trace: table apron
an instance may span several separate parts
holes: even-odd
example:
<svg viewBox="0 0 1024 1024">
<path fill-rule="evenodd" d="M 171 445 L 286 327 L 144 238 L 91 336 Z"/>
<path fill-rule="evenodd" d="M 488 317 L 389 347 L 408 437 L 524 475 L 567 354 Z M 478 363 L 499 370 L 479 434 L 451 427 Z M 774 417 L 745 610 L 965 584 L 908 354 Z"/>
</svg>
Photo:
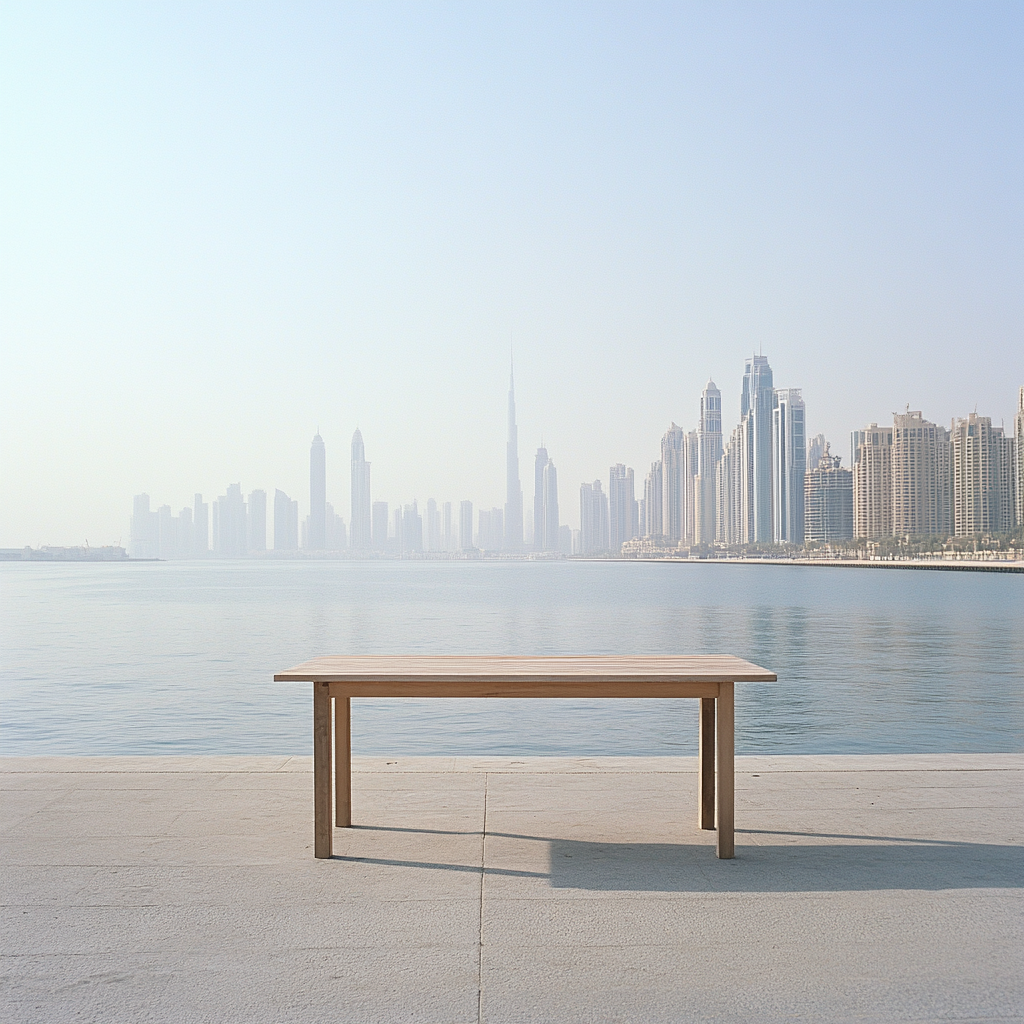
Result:
<svg viewBox="0 0 1024 1024">
<path fill-rule="evenodd" d="M 333 698 L 356 697 L 488 698 L 633 699 L 718 698 L 722 684 L 731 687 L 732 683 L 706 682 L 623 682 L 619 681 L 529 682 L 504 681 L 500 683 L 453 681 L 407 682 L 361 682 L 327 682 L 329 695 Z"/>
</svg>

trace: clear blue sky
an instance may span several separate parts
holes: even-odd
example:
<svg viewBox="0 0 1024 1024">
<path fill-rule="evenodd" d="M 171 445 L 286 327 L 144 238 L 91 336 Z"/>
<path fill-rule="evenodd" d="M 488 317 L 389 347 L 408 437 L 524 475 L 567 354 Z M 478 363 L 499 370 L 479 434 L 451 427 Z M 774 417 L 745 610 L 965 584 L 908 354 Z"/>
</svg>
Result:
<svg viewBox="0 0 1024 1024">
<path fill-rule="evenodd" d="M 523 482 L 530 501 L 533 451 L 543 437 L 559 470 L 563 521 L 577 523 L 579 483 L 626 461 L 642 481 L 669 421 L 695 425 L 700 391 L 710 374 L 722 390 L 727 430 L 736 423 L 744 355 L 763 348 L 779 386 L 803 387 L 811 432 L 824 431 L 847 458 L 849 430 L 909 405 L 940 423 L 973 410 L 1009 422 L 1024 375 L 1024 8 L 1021 3 L 607 4 L 56 4 L 6 4 L 0 14 L 0 545 L 117 541 L 139 490 L 177 509 L 198 489 L 211 498 L 238 480 L 244 489 L 281 487 L 308 507 L 308 444 L 318 425 L 328 447 L 328 496 L 348 520 L 348 443 L 356 424 L 363 430 L 377 499 L 504 502 L 504 410 L 510 334 L 515 343 Z"/>
</svg>

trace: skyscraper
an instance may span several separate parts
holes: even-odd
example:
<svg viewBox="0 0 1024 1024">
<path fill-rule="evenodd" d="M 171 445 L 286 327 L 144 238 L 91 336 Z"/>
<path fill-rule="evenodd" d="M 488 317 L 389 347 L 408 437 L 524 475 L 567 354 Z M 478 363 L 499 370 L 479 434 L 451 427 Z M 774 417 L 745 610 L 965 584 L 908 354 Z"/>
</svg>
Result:
<svg viewBox="0 0 1024 1024">
<path fill-rule="evenodd" d="M 441 543 L 441 519 L 435 498 L 429 498 L 426 503 L 425 526 L 425 550 L 435 552 L 443 550 Z"/>
<path fill-rule="evenodd" d="M 608 493 L 610 550 L 616 553 L 620 552 L 622 544 L 636 537 L 638 533 L 638 512 L 634 484 L 634 471 L 623 464 L 616 464 L 609 469 L 609 489 Z"/>
<path fill-rule="evenodd" d="M 717 469 L 723 453 L 722 436 L 721 393 L 713 381 L 709 380 L 701 396 L 700 417 L 697 433 L 697 473 L 695 482 L 694 539 L 696 543 L 710 544 L 714 542 L 717 532 L 717 492 L 716 479 Z"/>
<path fill-rule="evenodd" d="M 543 515 L 544 533 L 542 551 L 559 551 L 559 512 L 557 486 L 557 472 L 553 462 L 549 458 L 543 470 Z"/>
<path fill-rule="evenodd" d="M 331 551 L 339 551 L 348 547 L 347 531 L 343 518 L 336 513 L 331 503 L 326 503 L 325 520 L 325 549 Z"/>
<path fill-rule="evenodd" d="M 506 500 L 504 512 L 504 548 L 508 551 L 519 552 L 523 547 L 523 497 L 519 473 L 518 440 L 514 391 L 514 368 L 510 368 L 510 378 L 508 396 L 506 462 Z"/>
<path fill-rule="evenodd" d="M 1016 473 L 1016 526 L 1024 526 L 1024 386 L 1021 386 L 1019 392 L 1018 410 L 1015 416 L 1014 423 L 1015 467 Z"/>
<path fill-rule="evenodd" d="M 172 511 L 169 505 L 164 505 L 157 509 L 159 545 L 159 559 L 169 559 L 175 557 L 175 542 Z"/>
<path fill-rule="evenodd" d="M 594 554 L 603 553 L 609 550 L 609 510 L 607 494 L 603 494 L 601 480 L 596 480 L 591 484 L 585 483 L 581 485 L 580 498 L 580 554 Z"/>
<path fill-rule="evenodd" d="M 825 453 L 826 438 L 822 432 L 807 440 L 807 471 L 818 468 L 821 459 Z"/>
<path fill-rule="evenodd" d="M 154 559 L 159 557 L 159 518 L 157 513 L 150 510 L 150 496 L 144 493 L 135 496 L 130 528 L 130 554 L 132 558 Z"/>
<path fill-rule="evenodd" d="M 1015 526 L 1017 498 L 1016 491 L 1015 452 L 1015 442 L 1013 437 L 1005 434 L 1003 427 L 993 429 L 995 442 L 998 450 L 999 472 L 998 486 L 999 490 L 999 518 L 995 529 L 1001 532 L 1010 532 Z"/>
<path fill-rule="evenodd" d="M 310 455 L 310 502 L 309 525 L 307 541 L 308 548 L 312 550 L 324 550 L 326 546 L 326 468 L 325 445 L 318 432 L 312 441 Z"/>
<path fill-rule="evenodd" d="M 662 514 L 663 510 L 662 497 L 663 478 L 661 460 L 652 462 L 650 471 L 645 479 L 644 492 L 644 521 L 641 525 L 643 535 L 649 537 L 661 537 L 663 533 L 662 522 Z"/>
<path fill-rule="evenodd" d="M 545 527 L 544 522 L 544 470 L 548 462 L 548 451 L 542 446 L 537 449 L 535 460 L 534 519 L 533 538 L 533 549 L 537 551 L 545 551 L 544 544 Z"/>
<path fill-rule="evenodd" d="M 214 538 L 214 552 L 221 558 L 236 558 L 245 556 L 247 547 L 247 525 L 246 506 L 239 482 L 228 486 L 226 493 L 216 500 L 214 508 L 215 533 Z"/>
<path fill-rule="evenodd" d="M 373 551 L 383 552 L 387 549 L 388 533 L 388 504 L 384 501 L 374 501 L 372 505 L 372 541 Z"/>
<path fill-rule="evenodd" d="M 972 413 L 967 418 L 954 420 L 952 432 L 952 457 L 954 532 L 957 537 L 1012 529 L 1014 492 L 1012 468 L 1013 443 L 1000 428 L 993 428 L 990 417 L 982 417 Z"/>
<path fill-rule="evenodd" d="M 176 517 L 168 505 L 163 505 L 155 511 L 150 511 L 150 500 L 148 494 L 135 495 L 130 527 L 129 553 L 133 559 L 186 559 L 205 556 L 205 550 L 201 556 L 197 554 L 192 508 L 184 507 Z"/>
<path fill-rule="evenodd" d="M 473 538 L 473 503 L 468 500 L 464 500 L 460 502 L 459 515 L 459 546 L 461 551 L 470 551 L 474 549 Z"/>
<path fill-rule="evenodd" d="M 266 552 L 266 543 L 267 531 L 266 524 L 267 496 L 265 491 L 261 489 L 256 489 L 248 495 L 247 510 L 247 547 L 249 552 Z"/>
<path fill-rule="evenodd" d="M 480 509 L 478 515 L 478 547 L 485 551 L 500 551 L 504 542 L 503 510 L 498 508 Z"/>
<path fill-rule="evenodd" d="M 208 556 L 209 550 L 209 504 L 203 501 L 201 493 L 196 493 L 194 497 L 193 516 L 193 557 L 204 558 Z"/>
<path fill-rule="evenodd" d="M 773 375 L 766 356 L 754 356 L 747 360 L 743 379 L 741 399 L 741 421 L 744 428 L 743 440 L 744 458 L 742 485 L 742 530 L 744 543 L 766 543 L 772 540 L 771 463 L 772 459 L 771 439 L 774 398 Z"/>
<path fill-rule="evenodd" d="M 393 533 L 388 546 L 388 550 L 392 553 L 401 556 L 404 550 L 403 543 L 403 513 L 402 506 L 400 505 L 393 510 Z"/>
<path fill-rule="evenodd" d="M 684 509 L 685 491 L 683 480 L 685 469 L 685 432 L 674 421 L 663 437 L 661 442 L 662 484 L 662 529 L 664 536 L 675 541 L 682 539 L 685 528 L 685 513 Z"/>
<path fill-rule="evenodd" d="M 283 491 L 276 489 L 274 499 L 274 549 L 278 551 L 298 551 L 298 502 L 293 500 Z"/>
<path fill-rule="evenodd" d="M 441 545 L 441 550 L 449 552 L 454 551 L 456 544 L 456 539 L 453 527 L 452 502 L 447 501 L 442 504 Z"/>
<path fill-rule="evenodd" d="M 370 483 L 370 463 L 365 460 L 364 444 L 361 432 L 357 427 L 353 435 L 351 445 L 351 512 L 349 540 L 351 548 L 356 551 L 366 551 L 371 548 L 372 526 Z"/>
<path fill-rule="evenodd" d="M 892 535 L 892 449 L 893 429 L 872 423 L 862 431 L 857 432 L 856 460 L 853 467 L 854 505 L 854 537 L 873 540 Z"/>
<path fill-rule="evenodd" d="M 683 448 L 683 471 L 681 481 L 682 523 L 682 541 L 689 546 L 695 543 L 696 533 L 696 513 L 697 505 L 696 488 L 698 476 L 699 448 L 699 439 L 697 430 L 691 430 L 685 434 Z"/>
<path fill-rule="evenodd" d="M 853 473 L 840 467 L 841 458 L 831 456 L 828 443 L 823 441 L 822 448 L 823 453 L 815 467 L 809 468 L 805 476 L 804 519 L 804 535 L 807 542 L 831 543 L 837 541 L 848 540 L 853 537 Z"/>
<path fill-rule="evenodd" d="M 892 485 L 893 531 L 896 536 L 947 535 L 951 532 L 950 512 L 951 508 L 950 441 L 948 430 L 924 420 L 921 411 L 909 411 L 894 416 L 892 455 Z"/>
<path fill-rule="evenodd" d="M 175 557 L 181 559 L 187 559 L 192 557 L 194 542 L 194 529 L 192 509 L 186 506 L 181 509 L 178 516 L 174 519 L 176 530 L 176 546 Z"/>
<path fill-rule="evenodd" d="M 423 529 L 422 518 L 418 511 L 418 502 L 414 500 L 410 503 L 405 505 L 402 518 L 402 553 L 418 553 L 423 551 Z"/>
<path fill-rule="evenodd" d="M 745 543 L 742 530 L 743 522 L 743 473 L 745 466 L 744 424 L 742 422 L 732 431 L 716 473 L 717 515 L 716 540 L 731 545 Z"/>
<path fill-rule="evenodd" d="M 773 542 L 803 545 L 804 539 L 804 476 L 806 469 L 805 410 L 800 389 L 777 389 L 774 393 L 772 428 L 772 508 Z"/>
</svg>

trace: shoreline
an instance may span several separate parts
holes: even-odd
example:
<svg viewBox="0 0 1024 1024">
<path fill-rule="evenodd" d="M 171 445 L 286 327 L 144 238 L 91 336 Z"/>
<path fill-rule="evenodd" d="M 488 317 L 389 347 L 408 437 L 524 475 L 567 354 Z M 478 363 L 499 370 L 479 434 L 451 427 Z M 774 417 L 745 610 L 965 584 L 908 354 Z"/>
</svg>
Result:
<svg viewBox="0 0 1024 1024">
<path fill-rule="evenodd" d="M 667 558 L 607 559 L 613 561 L 659 562 L 699 564 L 766 565 L 797 567 L 822 567 L 841 568 L 925 570 L 1024 573 L 1024 562 L 1007 560 L 967 561 L 912 560 L 800 559 L 718 558 L 699 559 L 665 557 Z M 583 561 L 604 561 L 604 559 L 572 559 Z"/>
<path fill-rule="evenodd" d="M 705 564 L 882 569 L 916 569 L 944 571 L 1014 573 L 1024 573 L 1024 559 L 860 559 L 717 557 L 699 558 L 672 556 L 641 557 L 563 555 L 534 557 L 530 555 L 473 555 L 442 553 L 423 553 L 413 557 L 359 557 L 338 553 L 312 554 L 300 556 L 277 556 L 265 553 L 261 556 L 229 559 L 85 558 L 68 557 L 22 558 L 6 558 L 0 555 L 0 563 L 21 564 L 73 564 L 102 565 L 156 563 L 180 564 L 238 562 L 246 563 L 291 561 L 300 562 L 553 562 Z"/>
</svg>

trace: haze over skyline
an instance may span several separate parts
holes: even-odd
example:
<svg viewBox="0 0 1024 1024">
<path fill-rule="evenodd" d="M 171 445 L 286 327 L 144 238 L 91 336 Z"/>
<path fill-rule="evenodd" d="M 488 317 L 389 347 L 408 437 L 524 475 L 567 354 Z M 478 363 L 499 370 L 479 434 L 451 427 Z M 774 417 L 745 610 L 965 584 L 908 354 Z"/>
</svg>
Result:
<svg viewBox="0 0 1024 1024">
<path fill-rule="evenodd" d="M 521 474 L 529 504 L 531 454 L 544 440 L 567 498 L 619 461 L 644 474 L 670 421 L 692 427 L 708 377 L 722 390 L 724 429 L 737 423 L 744 358 L 763 348 L 780 387 L 803 388 L 809 436 L 823 431 L 846 461 L 849 432 L 909 406 L 939 424 L 974 410 L 1009 425 L 1024 376 L 1024 114 L 1024 13 L 1018 5 L 878 5 L 522 6 L 483 9 L 432 6 L 166 7 L 36 5 L 3 13 L 0 35 L 1 329 L 4 385 L 0 416 L 0 546 L 118 541 L 135 492 L 178 508 L 199 491 L 213 498 L 231 482 L 308 499 L 308 449 L 318 428 L 327 445 L 327 497 L 349 520 L 349 440 L 358 425 L 373 469 L 374 500 L 472 499 L 479 507 L 504 505 L 508 343 L 514 342 Z"/>
</svg>

